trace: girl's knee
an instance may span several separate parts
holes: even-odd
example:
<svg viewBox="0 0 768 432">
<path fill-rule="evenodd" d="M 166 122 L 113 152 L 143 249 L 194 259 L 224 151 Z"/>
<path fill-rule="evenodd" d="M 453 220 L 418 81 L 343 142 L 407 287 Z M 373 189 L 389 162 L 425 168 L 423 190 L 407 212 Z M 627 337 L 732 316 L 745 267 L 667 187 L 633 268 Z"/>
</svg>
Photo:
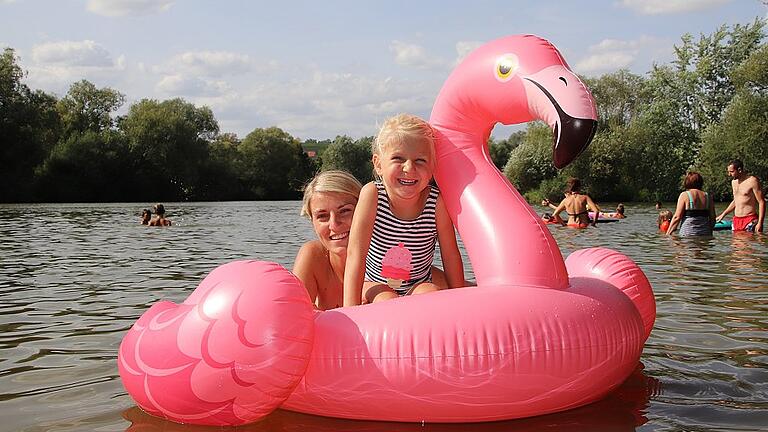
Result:
<svg viewBox="0 0 768 432">
<path fill-rule="evenodd" d="M 363 303 L 372 303 L 392 299 L 398 297 L 397 293 L 388 286 L 383 284 L 372 284 L 364 287 L 363 298 Z"/>
<path fill-rule="evenodd" d="M 441 288 L 437 285 L 433 283 L 429 282 L 424 282 L 416 286 L 415 286 L 411 293 L 412 294 L 422 294 L 439 291 Z"/>
</svg>

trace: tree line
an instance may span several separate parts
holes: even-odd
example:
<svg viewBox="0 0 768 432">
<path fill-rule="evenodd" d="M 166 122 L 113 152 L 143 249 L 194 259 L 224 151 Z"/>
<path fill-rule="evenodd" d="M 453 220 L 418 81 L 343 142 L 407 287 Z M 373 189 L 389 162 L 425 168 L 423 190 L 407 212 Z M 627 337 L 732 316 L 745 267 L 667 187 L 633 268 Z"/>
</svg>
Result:
<svg viewBox="0 0 768 432">
<path fill-rule="evenodd" d="M 111 88 L 98 88 L 86 79 L 73 84 L 62 98 L 28 87 L 14 50 L 7 47 L 0 56 L 0 202 L 77 202 L 299 199 L 302 185 L 319 170 L 335 168 L 348 170 L 364 182 L 372 179 L 370 136 L 356 139 L 343 135 L 331 140 L 301 140 L 276 127 L 255 129 L 242 139 L 231 133 L 222 133 L 212 111 L 178 98 L 162 101 L 147 98 L 132 104 L 124 116 L 114 115 L 125 102 L 125 95 Z M 579 177 L 596 200 L 633 201 L 671 200 L 679 194 L 681 178 L 691 168 L 704 174 L 705 188 L 718 199 L 729 199 L 730 189 L 724 166 L 733 158 L 741 158 L 750 172 L 765 180 L 768 175 L 768 47 L 764 42 L 764 22 L 758 19 L 752 24 L 719 27 L 714 33 L 696 38 L 684 34 L 671 64 L 655 65 L 644 77 L 624 70 L 584 80 L 593 93 L 599 112 L 598 132 L 589 148 L 570 167 L 557 171 L 551 163 L 552 132 L 545 124 L 534 123 L 502 140 L 488 139 L 490 158 L 530 201 L 560 198 L 567 177 Z M 316 149 L 319 156 L 310 158 L 304 149 Z"/>
</svg>

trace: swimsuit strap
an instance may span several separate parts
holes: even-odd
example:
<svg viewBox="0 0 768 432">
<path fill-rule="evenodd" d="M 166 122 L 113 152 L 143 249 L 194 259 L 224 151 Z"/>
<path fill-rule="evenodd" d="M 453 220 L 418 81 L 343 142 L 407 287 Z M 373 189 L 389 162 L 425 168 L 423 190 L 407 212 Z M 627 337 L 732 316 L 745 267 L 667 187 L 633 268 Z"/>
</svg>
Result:
<svg viewBox="0 0 768 432">
<path fill-rule="evenodd" d="M 691 195 L 690 191 L 686 190 L 686 194 L 688 195 L 689 201 L 689 209 L 694 209 L 692 193 Z"/>
<path fill-rule="evenodd" d="M 584 214 L 588 214 L 590 212 L 587 210 L 584 211 L 576 214 L 572 214 L 568 213 L 569 216 L 576 217 Z"/>
</svg>

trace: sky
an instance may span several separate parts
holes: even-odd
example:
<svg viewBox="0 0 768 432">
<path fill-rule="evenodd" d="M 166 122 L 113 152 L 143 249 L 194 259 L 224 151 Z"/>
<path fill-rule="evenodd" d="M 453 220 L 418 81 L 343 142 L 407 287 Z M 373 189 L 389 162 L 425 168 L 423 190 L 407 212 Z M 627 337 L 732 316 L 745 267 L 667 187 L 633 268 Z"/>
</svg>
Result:
<svg viewBox="0 0 768 432">
<path fill-rule="evenodd" d="M 670 63 L 683 34 L 710 35 L 722 25 L 747 24 L 768 18 L 767 2 L 756 0 L 572 0 L 377 1 L 105 0 L 0 0 L 0 47 L 13 47 L 26 74 L 25 84 L 63 97 L 72 83 L 86 78 L 98 87 L 109 87 L 124 93 L 127 102 L 117 114 L 126 114 L 130 104 L 146 98 L 164 100 L 179 97 L 189 102 L 212 109 L 222 132 L 232 132 L 243 138 L 254 129 L 278 126 L 298 139 L 332 139 L 340 134 L 357 138 L 374 134 L 384 118 L 405 111 L 428 118 L 434 99 L 451 70 L 463 56 L 483 43 L 508 35 L 532 33 L 547 39 L 557 46 L 575 73 L 594 78 L 623 68 L 644 76 L 655 64 Z M 492 135 L 502 139 L 509 135 L 510 128 L 496 127 Z"/>
</svg>

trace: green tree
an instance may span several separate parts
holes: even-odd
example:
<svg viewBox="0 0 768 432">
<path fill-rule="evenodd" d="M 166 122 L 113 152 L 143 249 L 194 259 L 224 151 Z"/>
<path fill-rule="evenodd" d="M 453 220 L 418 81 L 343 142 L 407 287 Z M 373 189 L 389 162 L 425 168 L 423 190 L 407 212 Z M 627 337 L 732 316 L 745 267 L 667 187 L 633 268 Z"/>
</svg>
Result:
<svg viewBox="0 0 768 432">
<path fill-rule="evenodd" d="M 234 133 L 225 133 L 217 136 L 209 145 L 208 157 L 201 167 L 196 198 L 200 200 L 240 200 L 249 197 L 244 189 L 237 169 L 238 165 L 240 140 Z"/>
<path fill-rule="evenodd" d="M 522 143 L 511 152 L 507 163 L 504 168 L 504 174 L 517 189 L 523 194 L 532 189 L 536 188 L 542 181 L 557 176 L 557 171 L 552 162 L 552 132 L 548 125 L 541 122 L 535 122 L 527 125 L 526 135 Z"/>
<path fill-rule="evenodd" d="M 264 129 L 256 129 L 247 135 L 239 147 L 239 173 L 244 186 L 252 198 L 277 200 L 284 199 L 297 199 L 300 195 L 299 186 L 305 182 L 307 178 L 296 178 L 297 173 L 302 173 L 304 169 L 301 165 L 306 161 L 300 160 L 304 153 L 299 141 L 276 126 Z M 309 172 L 301 175 L 309 175 Z"/>
<path fill-rule="evenodd" d="M 763 45 L 735 70 L 733 75 L 738 94 L 731 102 L 721 117 L 721 121 L 710 126 L 702 136 L 701 154 L 697 168 L 702 174 L 707 182 L 706 188 L 719 200 L 731 200 L 731 190 L 728 177 L 724 174 L 727 161 L 737 158 L 743 161 L 747 170 L 765 182 L 768 177 L 768 59 L 768 45 Z"/>
<path fill-rule="evenodd" d="M 38 171 L 38 190 L 37 195 L 41 200 L 59 202 L 104 202 L 129 200 L 142 198 L 136 192 L 131 180 L 130 165 L 130 155 L 122 134 L 115 131 L 107 131 L 99 132 L 89 130 L 79 133 L 74 133 L 57 143 L 44 163 Z"/>
<path fill-rule="evenodd" d="M 373 168 L 371 160 L 371 144 L 374 137 L 364 137 L 354 142 L 349 136 L 343 136 L 337 136 L 333 142 L 326 149 L 322 155 L 322 170 L 337 169 L 348 171 L 363 183 L 371 181 L 373 177 Z"/>
<path fill-rule="evenodd" d="M 81 133 L 87 131 L 99 132 L 111 129 L 114 123 L 110 113 L 119 109 L 125 101 L 125 97 L 122 93 L 107 87 L 99 89 L 93 84 L 85 79 L 71 85 L 67 95 L 59 101 L 58 106 L 63 125 L 63 133 L 65 137 L 75 133 Z"/>
<path fill-rule="evenodd" d="M 503 170 L 509 158 L 511 151 L 518 147 L 522 142 L 526 134 L 524 130 L 513 132 L 506 140 L 495 141 L 491 136 L 488 141 L 489 152 L 491 159 L 499 170 Z"/>
<path fill-rule="evenodd" d="M 47 155 L 58 139 L 60 132 L 60 121 L 56 108 L 56 98 L 41 91 L 32 91 L 29 87 L 22 83 L 25 73 L 17 63 L 17 58 L 13 49 L 7 48 L 0 55 L 0 202 L 20 202 L 37 200 L 33 193 L 35 178 L 35 170 L 45 159 Z"/>
<path fill-rule="evenodd" d="M 159 200 L 181 200 L 196 199 L 200 180 L 200 173 L 208 158 L 208 145 L 217 135 L 219 128 L 212 112 L 208 107 L 197 107 L 179 98 L 159 102 L 155 100 L 145 99 L 131 106 L 127 115 L 118 122 L 119 127 L 125 134 L 135 164 L 136 180 L 149 196 L 155 196 Z"/>
<path fill-rule="evenodd" d="M 598 112 L 598 130 L 602 132 L 610 131 L 614 128 L 626 126 L 637 116 L 644 105 L 648 103 L 648 96 L 644 88 L 645 80 L 640 76 L 623 69 L 616 72 L 606 74 L 598 78 L 589 79 L 585 80 L 595 100 Z"/>
</svg>

